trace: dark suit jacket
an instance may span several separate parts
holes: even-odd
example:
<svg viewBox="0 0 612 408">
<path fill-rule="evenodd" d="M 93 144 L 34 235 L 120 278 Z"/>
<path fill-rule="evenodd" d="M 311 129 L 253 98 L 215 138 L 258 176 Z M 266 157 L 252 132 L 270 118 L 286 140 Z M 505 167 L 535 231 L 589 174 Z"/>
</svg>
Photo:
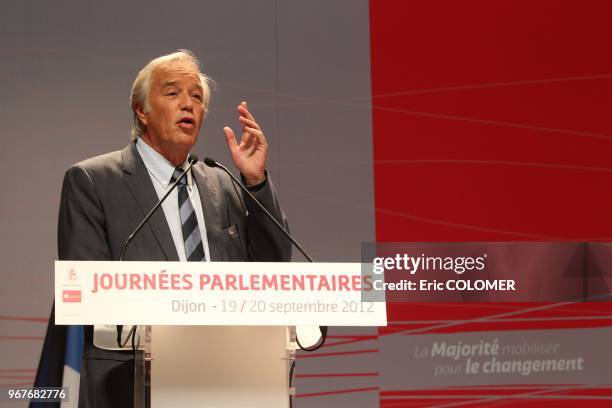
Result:
<svg viewBox="0 0 612 408">
<path fill-rule="evenodd" d="M 133 142 L 125 149 L 86 160 L 70 167 L 64 177 L 59 215 L 58 236 L 59 260 L 117 260 L 124 242 L 158 200 L 153 184 Z M 220 170 L 197 163 L 193 168 L 193 175 L 198 187 L 205 219 L 211 261 L 289 261 L 291 256 L 291 244 L 251 201 L 248 197 L 243 197 L 239 189 L 234 186 L 229 176 Z M 102 350 L 92 345 L 92 328 L 87 327 L 85 333 L 79 407 L 116 407 L 132 406 L 133 361 L 131 353 Z M 126 251 L 125 260 L 152 261 L 179 261 L 171 234 L 161 208 L 134 239 Z M 282 225 L 287 225 L 270 179 L 253 194 Z M 45 353 L 62 352 L 62 328 L 50 324 L 41 359 L 41 365 Z M 44 380 L 39 366 L 36 385 L 59 386 L 56 380 Z M 45 367 L 47 378 L 62 367 Z"/>
</svg>

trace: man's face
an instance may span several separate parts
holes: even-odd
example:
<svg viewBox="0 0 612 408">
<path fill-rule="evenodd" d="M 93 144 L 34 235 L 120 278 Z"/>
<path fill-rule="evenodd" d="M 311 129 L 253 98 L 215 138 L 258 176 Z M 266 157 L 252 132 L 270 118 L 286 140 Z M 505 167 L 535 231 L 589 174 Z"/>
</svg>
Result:
<svg viewBox="0 0 612 408">
<path fill-rule="evenodd" d="M 137 108 L 138 116 L 146 127 L 145 131 L 142 136 L 152 147 L 176 165 L 183 161 L 191 148 L 196 142 L 202 122 L 204 113 L 203 98 L 203 91 L 198 71 L 194 66 L 186 62 L 175 62 L 157 69 L 152 73 L 148 99 L 149 105 L 147 110 Z"/>
</svg>

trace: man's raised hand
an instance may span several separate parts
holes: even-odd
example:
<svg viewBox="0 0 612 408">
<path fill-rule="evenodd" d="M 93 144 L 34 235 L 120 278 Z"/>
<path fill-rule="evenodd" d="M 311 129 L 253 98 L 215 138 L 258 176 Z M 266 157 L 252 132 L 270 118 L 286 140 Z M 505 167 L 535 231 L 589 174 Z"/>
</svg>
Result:
<svg viewBox="0 0 612 408">
<path fill-rule="evenodd" d="M 264 181 L 268 150 L 268 143 L 261 129 L 248 109 L 247 102 L 243 101 L 237 108 L 239 115 L 239 121 L 242 128 L 242 132 L 240 143 L 237 142 L 234 131 L 229 127 L 224 127 L 224 132 L 233 162 L 243 176 L 248 185 L 255 185 Z"/>
</svg>

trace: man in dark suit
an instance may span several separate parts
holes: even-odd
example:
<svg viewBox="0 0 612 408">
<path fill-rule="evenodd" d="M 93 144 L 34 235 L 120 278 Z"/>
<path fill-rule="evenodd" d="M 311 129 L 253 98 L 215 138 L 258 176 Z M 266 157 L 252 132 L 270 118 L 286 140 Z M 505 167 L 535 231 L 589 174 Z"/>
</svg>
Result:
<svg viewBox="0 0 612 408">
<path fill-rule="evenodd" d="M 140 71 L 132 87 L 131 103 L 134 115 L 133 142 L 124 149 L 83 161 L 69 168 L 64 179 L 60 208 L 58 231 L 58 250 L 60 260 L 117 260 L 124 242 L 148 212 L 165 193 L 178 173 L 187 166 L 187 157 L 198 136 L 210 99 L 209 79 L 200 72 L 198 61 L 189 51 L 181 51 L 154 59 Z M 126 260 L 151 261 L 248 261 L 289 261 L 291 256 L 290 243 L 247 197 L 243 197 L 227 175 L 198 162 L 160 209 L 131 243 L 125 255 Z M 131 407 L 133 402 L 133 364 L 131 352 L 104 350 L 93 345 L 94 330 L 89 326 L 85 331 L 79 407 Z M 268 145 L 262 130 L 249 111 L 245 101 L 237 107 L 242 134 L 239 144 L 231 127 L 223 128 L 232 158 L 247 187 L 278 221 L 286 226 L 286 220 L 279 205 L 272 183 L 266 172 Z M 43 353 L 63 350 L 51 338 L 60 328 L 50 326 Z M 36 385 L 59 386 L 41 378 L 40 368 Z"/>
</svg>

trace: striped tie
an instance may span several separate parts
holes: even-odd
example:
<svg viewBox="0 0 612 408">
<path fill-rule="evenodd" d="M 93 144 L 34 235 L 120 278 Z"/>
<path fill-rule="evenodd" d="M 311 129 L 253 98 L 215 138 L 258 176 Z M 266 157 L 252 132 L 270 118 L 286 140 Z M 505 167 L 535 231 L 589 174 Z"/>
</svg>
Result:
<svg viewBox="0 0 612 408">
<path fill-rule="evenodd" d="M 205 261 L 206 257 L 204 251 L 196 214 L 190 200 L 186 181 L 187 175 L 182 178 L 177 186 L 178 192 L 178 205 L 186 256 L 188 261 L 192 262 Z M 172 184 L 179 178 L 183 171 L 182 169 L 176 167 L 171 179 Z"/>
</svg>

